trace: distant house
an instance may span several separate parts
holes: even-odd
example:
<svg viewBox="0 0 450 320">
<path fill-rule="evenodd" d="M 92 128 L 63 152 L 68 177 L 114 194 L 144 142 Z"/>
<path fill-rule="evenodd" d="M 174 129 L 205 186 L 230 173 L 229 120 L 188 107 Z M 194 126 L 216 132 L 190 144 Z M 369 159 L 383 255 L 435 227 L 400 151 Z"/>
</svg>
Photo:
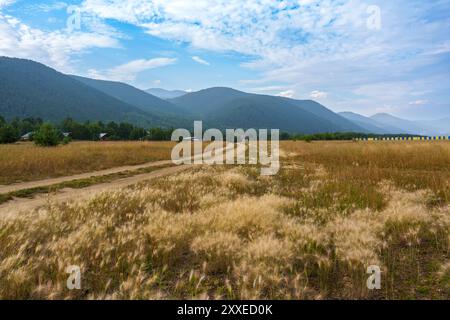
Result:
<svg viewBox="0 0 450 320">
<path fill-rule="evenodd" d="M 23 135 L 22 135 L 20 140 L 23 141 L 30 141 L 34 133 L 35 132 L 29 132 L 27 133 Z"/>
<path fill-rule="evenodd" d="M 63 133 L 63 137 L 66 137 L 64 138 L 69 137 L 70 137 L 71 133 L 72 132 L 63 132 L 62 135 Z"/>
<path fill-rule="evenodd" d="M 99 140 L 103 141 L 107 139 L 108 137 L 108 133 L 100 133 L 99 136 Z"/>
</svg>

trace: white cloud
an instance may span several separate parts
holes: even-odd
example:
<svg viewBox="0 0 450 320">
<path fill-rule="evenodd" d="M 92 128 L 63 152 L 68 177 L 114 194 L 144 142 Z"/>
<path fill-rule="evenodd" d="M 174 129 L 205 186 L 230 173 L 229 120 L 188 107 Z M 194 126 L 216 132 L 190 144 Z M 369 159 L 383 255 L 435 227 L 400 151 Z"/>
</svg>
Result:
<svg viewBox="0 0 450 320">
<path fill-rule="evenodd" d="M 442 55 L 450 53 L 449 37 L 450 21 L 448 14 L 448 0 L 440 0 L 432 2 L 419 0 L 377 1 L 382 13 L 382 30 L 375 31 L 367 29 L 368 3 L 364 0 L 282 0 L 278 1 L 262 0 L 170 0 L 83 0 L 80 6 L 83 16 L 98 18 L 90 33 L 103 35 L 103 46 L 117 46 L 120 36 L 114 30 L 106 31 L 110 19 L 136 25 L 150 35 L 171 41 L 185 43 L 193 48 L 219 52 L 241 53 L 245 60 L 240 66 L 256 71 L 256 80 L 239 82 L 242 86 L 283 87 L 272 92 L 284 92 L 289 90 L 306 93 L 315 91 L 319 88 L 325 88 L 331 105 L 348 108 L 352 106 L 368 109 L 386 105 L 395 106 L 408 106 L 409 102 L 427 97 L 416 93 L 422 91 L 434 92 L 436 88 L 448 92 L 443 86 L 450 81 Z M 47 40 L 47 33 L 43 33 L 32 45 L 25 35 L 20 36 L 22 43 L 15 52 L 32 57 L 32 52 L 42 60 L 46 59 L 55 64 L 68 65 L 72 56 L 97 45 L 85 38 L 83 50 L 64 44 L 69 36 L 62 32 L 53 34 L 52 41 Z M 0 18 L 0 54 L 16 46 L 15 33 L 24 33 L 20 26 L 13 27 L 13 31 L 3 31 Z M 433 77 L 419 73 L 440 62 L 442 67 L 436 67 Z M 59 45 L 54 45 L 56 34 L 60 36 Z M 12 0 L 0 0 L 0 7 Z M 103 26 L 105 30 L 100 32 L 98 26 Z"/>
<path fill-rule="evenodd" d="M 0 0 L 0 10 L 3 7 L 5 7 L 14 3 L 16 1 L 14 0 Z"/>
<path fill-rule="evenodd" d="M 65 30 L 60 30 L 48 32 L 38 29 L 32 28 L 15 18 L 8 15 L 3 15 L 0 11 L 0 55 L 31 59 L 41 62 L 56 68 L 61 71 L 70 72 L 74 69 L 71 60 L 74 55 L 80 54 L 91 48 L 110 48 L 119 46 L 117 40 L 109 36 L 91 32 L 76 32 L 70 33 Z"/>
<path fill-rule="evenodd" d="M 424 105 L 428 103 L 428 100 L 415 100 L 417 101 L 413 101 L 409 102 L 409 105 Z"/>
<path fill-rule="evenodd" d="M 65 9 L 66 8 L 68 7 L 68 4 L 64 2 L 60 1 L 56 1 L 58 2 L 49 3 L 49 4 L 44 3 L 34 4 L 29 5 L 29 8 L 34 10 L 44 12 L 48 12 Z"/>
<path fill-rule="evenodd" d="M 198 56 L 193 56 L 192 59 L 193 60 L 198 63 L 201 64 L 208 66 L 210 66 L 210 63 L 207 61 L 203 59 Z"/>
<path fill-rule="evenodd" d="M 313 92 L 318 86 L 326 88 L 330 103 L 349 107 L 360 102 L 360 107 L 371 108 L 386 105 L 408 105 L 412 95 L 402 95 L 406 92 L 413 95 L 415 91 L 432 90 L 441 83 L 432 82 L 424 83 L 425 87 L 416 86 L 420 77 L 417 71 L 438 62 L 438 55 L 448 53 L 448 30 L 450 26 L 448 15 L 428 15 L 433 12 L 447 12 L 449 1 L 426 2 L 418 0 L 378 1 L 378 5 L 381 9 L 382 29 L 375 31 L 367 29 L 368 14 L 367 10 L 369 3 L 363 0 L 286 0 L 280 1 L 258 0 L 191 0 L 152 1 L 140 0 L 84 0 L 83 5 L 84 10 L 95 13 L 102 17 L 132 23 L 142 28 L 150 35 L 169 40 L 187 43 L 194 48 L 220 52 L 233 51 L 253 58 L 241 65 L 260 73 L 258 81 L 241 82 L 242 85 L 272 86 L 277 83 L 298 92 Z M 410 84 L 410 90 L 403 90 L 403 84 L 399 86 L 400 91 L 390 90 L 375 94 L 380 83 L 404 82 Z M 356 97 L 352 96 L 355 91 L 359 91 Z"/>
<path fill-rule="evenodd" d="M 285 90 L 287 91 L 283 91 L 277 94 L 277 96 L 289 98 L 294 98 L 295 92 L 296 91 L 290 90 Z"/>
<path fill-rule="evenodd" d="M 310 97 L 313 99 L 320 99 L 327 98 L 328 94 L 326 92 L 318 91 L 319 90 L 315 90 L 310 93 Z"/>
<path fill-rule="evenodd" d="M 157 68 L 162 67 L 176 63 L 177 59 L 173 58 L 155 58 L 147 60 L 145 59 L 134 60 L 129 62 L 112 68 L 105 71 L 99 71 L 94 69 L 88 70 L 88 75 L 94 78 L 98 79 L 120 81 L 134 81 L 139 73 L 148 70 Z"/>
</svg>

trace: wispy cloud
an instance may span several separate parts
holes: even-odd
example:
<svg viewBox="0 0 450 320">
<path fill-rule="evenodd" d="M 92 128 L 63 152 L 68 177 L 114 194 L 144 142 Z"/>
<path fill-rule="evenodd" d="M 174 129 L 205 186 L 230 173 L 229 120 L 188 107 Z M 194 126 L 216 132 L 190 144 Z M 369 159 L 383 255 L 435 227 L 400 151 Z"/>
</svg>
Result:
<svg viewBox="0 0 450 320">
<path fill-rule="evenodd" d="M 16 18 L 0 13 L 0 55 L 33 59 L 59 69 L 59 70 L 68 72 L 72 71 L 71 58 L 75 55 L 79 54 L 91 48 L 107 48 L 118 47 L 119 43 L 116 39 L 109 36 L 91 32 L 78 32 L 70 33 L 65 30 L 45 31 L 31 27 Z"/>
<path fill-rule="evenodd" d="M 128 1 L 126 6 L 117 0 L 101 1 L 85 0 L 85 9 L 94 11 L 103 16 L 138 25 L 149 34 L 163 39 L 188 43 L 194 48 L 218 52 L 233 51 L 254 58 L 241 65 L 261 74 L 257 83 L 262 86 L 271 86 L 275 83 L 281 83 L 295 91 L 300 96 L 306 98 L 319 86 L 326 89 L 328 100 L 335 106 L 343 106 L 354 110 L 375 108 L 381 105 L 392 105 L 394 110 L 408 104 L 413 93 L 426 89 L 433 92 L 439 84 L 432 77 L 419 85 L 419 70 L 430 67 L 441 62 L 439 55 L 448 53 L 449 37 L 447 31 L 450 27 L 447 1 L 425 2 L 417 0 L 377 1 L 381 15 L 381 29 L 377 30 L 367 27 L 374 10 L 368 11 L 369 4 L 362 0 L 346 0 L 340 1 L 320 0 L 250 1 L 231 0 L 193 1 L 178 0 L 166 1 Z M 381 81 L 388 87 L 396 83 L 409 82 L 410 90 L 391 90 L 388 97 L 377 90 Z M 313 93 L 313 98 L 325 98 L 324 93 Z M 443 68 L 437 68 L 435 72 L 444 72 Z M 354 97 L 354 91 L 360 92 Z"/>
<path fill-rule="evenodd" d="M 327 93 L 322 91 L 315 90 L 310 93 L 310 97 L 313 99 L 320 99 L 327 98 L 328 94 Z"/>
<path fill-rule="evenodd" d="M 134 60 L 118 66 L 112 68 L 104 71 L 100 71 L 93 69 L 88 70 L 89 76 L 93 77 L 97 79 L 107 80 L 124 81 L 134 81 L 139 73 L 143 72 L 147 70 L 158 68 L 170 65 L 176 63 L 177 59 L 173 58 L 155 58 L 146 60 L 144 59 Z"/>
<path fill-rule="evenodd" d="M 428 100 L 415 100 L 417 101 L 413 101 L 409 102 L 409 105 L 424 105 L 428 103 Z"/>
<path fill-rule="evenodd" d="M 210 63 L 207 61 L 203 59 L 198 56 L 193 56 L 192 59 L 193 60 L 198 63 L 206 66 L 210 66 Z"/>
<path fill-rule="evenodd" d="M 16 1 L 14 0 L 0 0 L 0 10 L 3 7 L 5 7 L 14 3 Z"/>
<path fill-rule="evenodd" d="M 287 91 L 283 91 L 277 94 L 277 96 L 289 98 L 294 98 L 295 94 L 295 91 L 291 90 L 285 90 Z"/>
<path fill-rule="evenodd" d="M 99 46 L 120 46 L 121 35 L 113 29 L 119 25 L 112 20 L 134 25 L 153 37 L 187 45 L 189 52 L 207 52 L 209 57 L 213 54 L 233 53 L 243 57 L 235 67 L 243 70 L 250 80 L 239 82 L 240 89 L 250 89 L 254 87 L 281 87 L 272 91 L 273 94 L 292 90 L 298 98 L 310 98 L 313 91 L 327 92 L 327 101 L 331 107 L 351 109 L 355 111 L 367 110 L 386 105 L 392 106 L 395 111 L 409 106 L 410 101 L 428 100 L 436 104 L 448 103 L 450 95 L 444 85 L 450 82 L 450 74 L 448 70 L 448 56 L 450 52 L 450 11 L 447 0 L 425 1 L 420 0 L 376 1 L 381 15 L 381 29 L 375 30 L 367 27 L 374 9 L 368 11 L 369 3 L 364 0 L 284 0 L 280 1 L 240 0 L 167 0 L 83 0 L 80 4 L 84 24 L 92 25 L 89 34 L 102 36 Z M 47 57 L 47 61 L 63 65 L 69 63 L 72 56 L 97 45 L 93 42 L 85 43 L 82 50 L 76 50 L 73 45 L 54 45 L 54 38 L 61 37 L 60 43 L 71 40 L 70 36 L 60 32 L 26 31 L 28 26 L 4 27 L 4 19 L 0 19 L 0 54 L 12 51 L 19 37 L 18 52 L 25 56 Z M 194 55 L 193 60 L 204 65 L 209 65 L 209 61 Z M 32 33 L 31 39 L 37 38 L 30 46 L 27 33 Z M 0 0 L 0 8 L 12 0 Z M 43 33 L 38 38 L 36 32 Z"/>
<path fill-rule="evenodd" d="M 30 8 L 37 11 L 44 12 L 50 12 L 52 11 L 65 9 L 69 6 L 68 5 L 66 2 L 58 1 L 57 2 L 49 3 L 43 3 L 33 4 L 29 5 L 29 9 Z"/>
</svg>

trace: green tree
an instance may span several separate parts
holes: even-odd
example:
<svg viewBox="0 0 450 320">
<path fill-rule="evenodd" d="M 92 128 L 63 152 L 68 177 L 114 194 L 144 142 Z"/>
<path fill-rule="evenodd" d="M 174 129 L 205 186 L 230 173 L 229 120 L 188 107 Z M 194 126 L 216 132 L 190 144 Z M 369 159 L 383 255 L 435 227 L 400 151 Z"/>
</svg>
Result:
<svg viewBox="0 0 450 320">
<path fill-rule="evenodd" d="M 35 134 L 34 137 L 34 141 L 36 145 L 48 147 L 53 146 L 57 146 L 61 141 L 61 136 L 60 134 L 51 123 L 44 123 Z"/>
<path fill-rule="evenodd" d="M 170 140 L 171 138 L 171 136 L 173 129 L 152 128 L 151 128 L 147 137 L 148 140 L 155 141 L 159 141 Z"/>
<path fill-rule="evenodd" d="M 0 143 L 13 143 L 17 141 L 18 141 L 19 137 L 18 131 L 12 125 L 6 124 L 2 124 L 4 125 L 0 126 Z"/>
<path fill-rule="evenodd" d="M 129 140 L 139 140 L 144 138 L 147 134 L 146 130 L 145 129 L 134 127 L 136 128 L 133 128 L 130 134 Z"/>
<path fill-rule="evenodd" d="M 129 140 L 130 138 L 131 132 L 133 131 L 134 127 L 134 126 L 128 123 L 120 123 L 118 131 L 118 136 L 119 136 L 121 140 Z"/>
</svg>

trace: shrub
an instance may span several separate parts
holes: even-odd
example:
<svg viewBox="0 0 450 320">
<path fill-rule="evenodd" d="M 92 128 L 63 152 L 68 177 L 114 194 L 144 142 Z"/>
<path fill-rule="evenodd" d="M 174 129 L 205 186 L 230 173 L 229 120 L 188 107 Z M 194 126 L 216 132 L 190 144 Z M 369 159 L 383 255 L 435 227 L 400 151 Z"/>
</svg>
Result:
<svg viewBox="0 0 450 320">
<path fill-rule="evenodd" d="M 70 143 L 71 141 L 72 143 L 72 138 L 71 138 L 67 136 L 63 138 L 62 143 L 64 145 L 66 145 Z"/>
<path fill-rule="evenodd" d="M 16 142 L 19 138 L 19 136 L 18 132 L 14 127 L 10 125 L 6 125 L 2 126 L 0 124 L 0 143 L 12 143 Z"/>
<path fill-rule="evenodd" d="M 35 134 L 34 137 L 34 141 L 36 145 L 47 147 L 52 146 L 56 146 L 61 142 L 61 138 L 59 133 L 58 132 L 54 127 L 54 126 L 48 123 L 44 123 Z"/>
</svg>

